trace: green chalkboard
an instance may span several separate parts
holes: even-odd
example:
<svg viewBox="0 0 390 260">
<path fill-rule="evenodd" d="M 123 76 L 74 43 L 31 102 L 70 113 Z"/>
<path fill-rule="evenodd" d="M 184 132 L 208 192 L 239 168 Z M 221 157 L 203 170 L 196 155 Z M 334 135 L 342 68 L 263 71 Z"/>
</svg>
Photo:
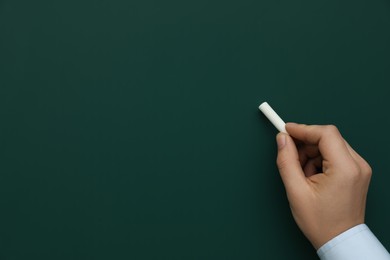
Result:
<svg viewBox="0 0 390 260">
<path fill-rule="evenodd" d="M 355 149 L 371 164 L 374 171 L 368 200 L 367 223 L 386 247 L 390 249 L 390 166 L 389 110 L 390 64 L 390 3 L 386 0 L 311 1 L 209 0 L 184 1 L 134 0 L 54 1 L 0 0 L 0 259 L 316 259 L 316 253 L 294 223 L 275 163 L 275 129 L 256 108 L 261 102 L 268 101 L 285 120 L 313 124 L 335 124 Z"/>
</svg>

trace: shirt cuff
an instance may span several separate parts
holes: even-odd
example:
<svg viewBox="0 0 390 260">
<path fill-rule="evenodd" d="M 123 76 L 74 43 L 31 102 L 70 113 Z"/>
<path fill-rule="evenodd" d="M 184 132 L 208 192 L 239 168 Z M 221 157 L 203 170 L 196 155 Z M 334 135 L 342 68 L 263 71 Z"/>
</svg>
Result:
<svg viewBox="0 0 390 260">
<path fill-rule="evenodd" d="M 342 233 L 329 241 L 317 250 L 317 253 L 321 260 L 347 260 L 351 259 L 356 260 L 370 259 L 381 260 L 390 260 L 390 255 L 388 252 L 380 242 L 365 224 L 360 224 Z"/>
</svg>

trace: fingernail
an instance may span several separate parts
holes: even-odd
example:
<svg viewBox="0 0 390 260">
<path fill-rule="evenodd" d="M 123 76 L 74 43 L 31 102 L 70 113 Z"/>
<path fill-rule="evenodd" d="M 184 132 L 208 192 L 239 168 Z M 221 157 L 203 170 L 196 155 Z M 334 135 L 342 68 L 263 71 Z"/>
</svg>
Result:
<svg viewBox="0 0 390 260">
<path fill-rule="evenodd" d="M 277 143 L 278 149 L 282 149 L 285 146 L 286 142 L 286 135 L 281 133 L 279 135 L 278 133 L 276 140 L 277 138 Z"/>
</svg>

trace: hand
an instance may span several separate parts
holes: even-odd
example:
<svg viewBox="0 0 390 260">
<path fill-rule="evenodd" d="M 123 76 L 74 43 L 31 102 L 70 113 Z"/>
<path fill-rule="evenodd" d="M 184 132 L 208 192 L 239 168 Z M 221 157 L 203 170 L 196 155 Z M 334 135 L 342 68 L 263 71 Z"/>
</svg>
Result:
<svg viewBox="0 0 390 260">
<path fill-rule="evenodd" d="M 292 214 L 298 226 L 311 243 L 317 249 L 330 240 L 341 233 L 359 224 L 364 224 L 366 197 L 372 172 L 368 163 L 348 145 L 335 126 L 323 126 L 288 123 L 285 128 L 290 135 L 279 133 L 277 137 L 278 148 L 277 165 L 286 190 Z"/>
</svg>

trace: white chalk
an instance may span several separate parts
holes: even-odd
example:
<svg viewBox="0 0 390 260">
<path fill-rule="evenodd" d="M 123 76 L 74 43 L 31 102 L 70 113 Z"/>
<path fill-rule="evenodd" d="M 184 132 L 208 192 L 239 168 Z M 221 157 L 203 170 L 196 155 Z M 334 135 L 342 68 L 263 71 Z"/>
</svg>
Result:
<svg viewBox="0 0 390 260">
<path fill-rule="evenodd" d="M 285 123 L 279 116 L 271 107 L 267 102 L 263 102 L 259 107 L 259 108 L 264 114 L 271 122 L 280 132 L 287 133 L 285 126 L 286 125 Z"/>
</svg>

